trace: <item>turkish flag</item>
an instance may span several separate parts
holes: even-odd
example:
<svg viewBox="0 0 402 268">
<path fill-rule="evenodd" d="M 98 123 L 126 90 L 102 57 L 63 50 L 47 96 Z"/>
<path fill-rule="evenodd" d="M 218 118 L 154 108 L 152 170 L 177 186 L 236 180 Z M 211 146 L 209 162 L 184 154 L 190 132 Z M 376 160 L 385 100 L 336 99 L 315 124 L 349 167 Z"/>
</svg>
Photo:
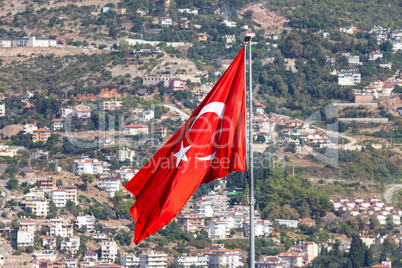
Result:
<svg viewBox="0 0 402 268">
<path fill-rule="evenodd" d="M 181 210 L 201 183 L 206 183 L 227 176 L 229 172 L 240 171 L 246 171 L 245 142 L 245 92 L 244 47 L 223 75 L 188 120 L 170 139 L 124 187 L 136 197 L 136 202 L 130 211 L 136 224 L 134 241 L 136 244 L 168 224 Z"/>
</svg>

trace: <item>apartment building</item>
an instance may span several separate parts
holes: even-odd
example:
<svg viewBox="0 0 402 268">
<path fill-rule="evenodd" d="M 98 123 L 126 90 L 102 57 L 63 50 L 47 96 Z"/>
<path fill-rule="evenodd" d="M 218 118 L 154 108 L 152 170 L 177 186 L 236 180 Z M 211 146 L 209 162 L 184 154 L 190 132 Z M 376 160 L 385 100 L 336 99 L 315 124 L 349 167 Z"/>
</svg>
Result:
<svg viewBox="0 0 402 268">
<path fill-rule="evenodd" d="M 72 201 L 76 204 L 78 204 L 78 195 L 77 186 L 71 185 L 66 185 L 59 188 L 62 189 L 66 191 L 66 194 L 67 200 L 71 200 Z"/>
<path fill-rule="evenodd" d="M 65 207 L 67 202 L 67 198 L 66 191 L 62 189 L 55 189 L 51 191 L 49 197 L 50 195 L 50 200 L 54 203 L 56 207 Z"/>
<path fill-rule="evenodd" d="M 50 177 L 46 178 L 38 179 L 36 183 L 38 188 L 40 188 L 46 191 L 51 191 L 52 189 L 56 189 L 56 178 L 52 177 Z"/>
<path fill-rule="evenodd" d="M 108 174 L 110 171 L 110 164 L 104 161 L 100 161 L 96 159 L 74 159 L 72 163 L 71 169 L 71 173 L 72 172 L 78 175 L 85 174 Z"/>
<path fill-rule="evenodd" d="M 79 228 L 83 228 L 81 227 L 86 226 L 88 231 L 92 231 L 94 230 L 95 218 L 93 215 L 78 215 L 76 221 L 76 226 Z"/>
<path fill-rule="evenodd" d="M 17 235 L 17 246 L 18 248 L 23 246 L 25 247 L 29 246 L 33 246 L 34 245 L 34 241 L 35 233 L 29 232 L 22 230 L 18 230 Z"/>
<path fill-rule="evenodd" d="M 305 266 L 305 259 L 306 255 L 298 252 L 293 251 L 289 251 L 287 252 L 283 252 L 278 254 L 277 256 L 280 261 L 284 262 L 286 266 L 284 267 L 300 267 Z"/>
<path fill-rule="evenodd" d="M 184 254 L 183 256 L 179 256 L 175 258 L 175 263 L 176 263 L 178 267 L 189 268 L 194 267 L 198 267 L 207 268 L 208 266 L 208 256 L 201 254 L 195 254 L 191 255 Z"/>
<path fill-rule="evenodd" d="M 71 237 L 73 236 L 73 226 L 74 225 L 65 223 L 63 219 L 51 219 L 50 222 L 50 235 L 52 236 Z"/>
<path fill-rule="evenodd" d="M 51 135 L 51 130 L 47 129 L 36 129 L 38 130 L 33 130 L 32 137 L 32 141 L 35 142 L 43 142 L 45 143 Z"/>
<path fill-rule="evenodd" d="M 230 233 L 229 234 L 230 230 L 229 228 L 230 222 L 227 220 L 221 220 L 214 218 L 208 221 L 208 237 L 212 239 L 224 239 L 228 237 Z"/>
<path fill-rule="evenodd" d="M 47 236 L 43 235 L 39 237 L 41 239 L 41 243 L 43 247 L 47 245 L 49 245 L 50 249 L 56 249 L 56 237 L 52 236 Z"/>
<path fill-rule="evenodd" d="M 175 78 L 174 75 L 168 74 L 146 74 L 143 78 L 143 85 L 149 86 L 150 85 L 156 85 L 160 82 L 162 81 L 164 82 L 164 86 L 169 86 L 169 81 L 174 78 Z"/>
<path fill-rule="evenodd" d="M 103 240 L 101 243 L 101 258 L 102 262 L 110 263 L 114 263 L 115 260 L 118 252 L 118 246 L 116 242 L 112 240 Z"/>
<path fill-rule="evenodd" d="M 161 17 L 159 21 L 159 25 L 163 27 L 168 27 L 172 26 L 172 18 L 170 17 Z"/>
<path fill-rule="evenodd" d="M 205 225 L 204 224 L 205 217 L 201 215 L 193 213 L 185 213 L 177 215 L 176 219 L 182 230 L 185 231 L 192 233 L 198 231 L 202 231 Z"/>
<path fill-rule="evenodd" d="M 23 219 L 25 220 L 21 220 L 20 223 L 19 230 L 23 231 L 28 232 L 34 233 L 38 228 L 35 220 L 27 219 Z"/>
<path fill-rule="evenodd" d="M 114 196 L 115 192 L 119 191 L 119 188 L 121 179 L 117 177 L 108 177 L 106 178 L 99 178 L 98 181 L 98 186 L 99 188 L 103 188 L 110 196 Z"/>
<path fill-rule="evenodd" d="M 215 266 L 220 267 L 224 266 L 228 268 L 244 267 L 243 266 L 241 254 L 241 249 L 235 249 L 231 250 L 227 249 L 218 249 L 216 250 L 209 250 L 203 254 L 209 257 L 208 258 L 208 266 L 211 267 Z"/>
<path fill-rule="evenodd" d="M 66 250 L 72 254 L 74 254 L 78 252 L 80 244 L 80 238 L 78 237 L 76 237 L 72 236 L 74 237 L 69 237 L 61 242 L 61 250 Z"/>
<path fill-rule="evenodd" d="M 137 268 L 139 266 L 140 260 L 136 255 L 132 254 L 126 254 L 121 257 L 121 261 L 120 264 L 125 267 L 128 268 Z"/>
<path fill-rule="evenodd" d="M 343 71 L 338 74 L 338 84 L 344 86 L 349 86 L 356 85 L 361 83 L 361 74 L 356 72 L 352 70 L 346 70 L 348 71 Z"/>
<path fill-rule="evenodd" d="M 375 51 L 370 53 L 369 54 L 369 61 L 375 61 L 375 60 L 383 58 L 383 54 L 380 52 Z"/>
<path fill-rule="evenodd" d="M 111 101 L 103 101 L 102 104 L 103 110 L 115 110 L 121 107 L 122 105 L 122 101 L 119 101 L 113 100 Z"/>
<path fill-rule="evenodd" d="M 119 161 L 124 162 L 124 161 L 128 161 L 133 162 L 135 158 L 135 151 L 125 147 L 126 148 L 123 148 L 119 149 L 118 153 L 118 157 Z"/>
<path fill-rule="evenodd" d="M 304 264 L 308 264 L 314 259 L 318 256 L 319 250 L 318 246 L 316 243 L 308 241 L 309 242 L 301 243 L 300 243 L 296 245 L 292 245 L 289 249 L 289 251 L 292 251 L 300 253 L 308 257 Z"/>
<path fill-rule="evenodd" d="M 34 214 L 39 217 L 46 217 L 48 212 L 49 212 L 48 201 L 45 199 L 29 199 L 25 201 L 27 202 L 26 203 L 25 207 L 27 211 Z"/>
<path fill-rule="evenodd" d="M 140 258 L 140 263 L 139 267 L 142 268 L 163 268 L 167 267 L 167 254 L 163 253 L 157 253 L 153 251 L 152 251 L 149 253 L 141 254 L 139 260 Z"/>
</svg>

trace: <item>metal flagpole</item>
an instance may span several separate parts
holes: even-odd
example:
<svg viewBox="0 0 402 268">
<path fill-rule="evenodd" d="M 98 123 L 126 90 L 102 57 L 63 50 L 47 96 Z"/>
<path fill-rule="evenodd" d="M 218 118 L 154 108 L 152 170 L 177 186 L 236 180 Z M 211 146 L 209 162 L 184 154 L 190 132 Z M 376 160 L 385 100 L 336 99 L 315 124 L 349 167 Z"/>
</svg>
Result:
<svg viewBox="0 0 402 268">
<path fill-rule="evenodd" d="M 252 99 L 252 75 L 251 42 L 251 38 L 252 37 L 248 38 L 249 46 L 249 167 L 250 189 L 250 268 L 255 268 L 255 247 L 254 238 L 255 240 L 254 233 L 254 188 L 253 165 L 253 128 Z"/>
</svg>

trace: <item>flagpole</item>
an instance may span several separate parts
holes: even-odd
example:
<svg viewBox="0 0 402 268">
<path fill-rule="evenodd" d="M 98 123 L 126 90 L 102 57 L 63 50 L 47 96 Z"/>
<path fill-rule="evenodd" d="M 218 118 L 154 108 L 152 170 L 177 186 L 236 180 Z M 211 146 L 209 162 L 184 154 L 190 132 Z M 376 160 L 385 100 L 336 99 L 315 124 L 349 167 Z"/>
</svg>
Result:
<svg viewBox="0 0 402 268">
<path fill-rule="evenodd" d="M 250 206 L 250 268 L 255 268 L 255 248 L 254 219 L 254 187 L 253 164 L 253 122 L 252 99 L 253 101 L 252 94 L 253 93 L 252 86 L 252 63 L 251 40 L 251 36 L 245 40 L 247 40 L 249 44 L 249 165 L 248 170 L 249 168 L 250 188 L 250 202 L 249 200 Z"/>
</svg>

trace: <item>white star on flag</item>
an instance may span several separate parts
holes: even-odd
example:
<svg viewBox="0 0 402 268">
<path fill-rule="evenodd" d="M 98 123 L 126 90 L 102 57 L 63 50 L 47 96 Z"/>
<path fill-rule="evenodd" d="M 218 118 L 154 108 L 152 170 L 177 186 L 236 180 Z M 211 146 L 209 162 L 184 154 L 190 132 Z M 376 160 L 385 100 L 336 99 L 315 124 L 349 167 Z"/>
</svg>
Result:
<svg viewBox="0 0 402 268">
<path fill-rule="evenodd" d="M 190 148 L 191 147 L 193 146 L 191 145 L 187 147 L 184 147 L 182 141 L 181 146 L 181 147 L 179 151 L 173 155 L 173 156 L 177 157 L 177 161 L 176 166 L 177 168 L 178 166 L 182 160 L 187 162 L 188 159 L 187 158 L 186 153 Z"/>
</svg>

